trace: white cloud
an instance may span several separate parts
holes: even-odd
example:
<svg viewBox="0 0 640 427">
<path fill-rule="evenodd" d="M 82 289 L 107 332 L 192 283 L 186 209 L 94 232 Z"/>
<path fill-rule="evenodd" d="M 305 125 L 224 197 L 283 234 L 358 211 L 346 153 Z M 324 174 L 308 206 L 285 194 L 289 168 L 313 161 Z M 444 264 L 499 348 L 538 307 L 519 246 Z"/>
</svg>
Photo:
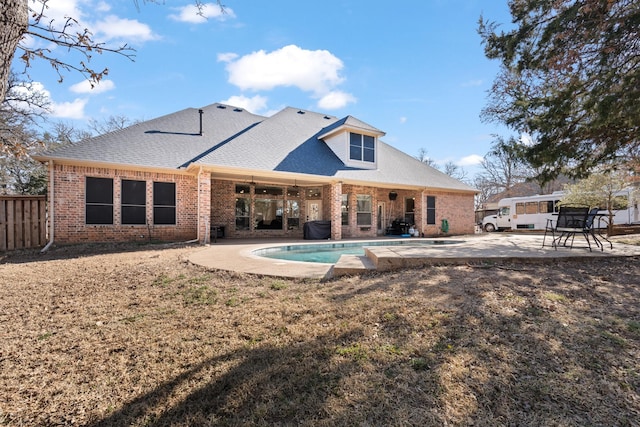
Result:
<svg viewBox="0 0 640 427">
<path fill-rule="evenodd" d="M 94 35 L 94 40 L 100 42 L 107 42 L 113 40 L 122 40 L 131 44 L 158 39 L 149 26 L 136 20 L 121 18 L 115 15 L 104 15 L 111 10 L 111 6 L 105 1 L 73 0 L 48 0 L 43 11 L 43 22 L 47 24 L 51 22 L 54 27 L 61 31 L 65 23 L 73 26 L 67 29 L 68 33 L 81 32 L 86 28 Z M 76 19 L 77 23 L 67 20 L 70 18 Z"/>
<path fill-rule="evenodd" d="M 92 27 L 96 34 L 103 35 L 108 39 L 122 39 L 131 40 L 137 42 L 141 42 L 158 39 L 159 37 L 155 35 L 149 26 L 136 20 L 121 18 L 114 15 L 110 15 L 102 20 L 95 23 Z"/>
<path fill-rule="evenodd" d="M 472 166 L 476 165 L 481 164 L 484 159 L 484 157 L 476 154 L 471 154 L 473 155 L 466 156 L 459 160 L 457 163 L 458 166 Z"/>
<path fill-rule="evenodd" d="M 200 10 L 194 3 L 180 8 L 174 8 L 179 12 L 176 14 L 169 14 L 170 18 L 177 21 L 198 24 L 207 22 L 207 20 L 212 18 L 221 21 L 231 18 L 235 18 L 235 15 L 232 9 L 225 7 L 223 11 L 217 3 L 207 3 L 202 5 Z"/>
<path fill-rule="evenodd" d="M 406 123 L 408 119 L 406 118 L 408 117 L 400 117 L 399 122 L 402 124 Z"/>
<path fill-rule="evenodd" d="M 72 92 L 82 94 L 97 94 L 109 91 L 114 89 L 115 85 L 112 80 L 102 80 L 92 88 L 90 83 L 87 79 L 80 82 L 71 86 L 70 89 Z"/>
<path fill-rule="evenodd" d="M 295 87 L 305 92 L 310 92 L 313 98 L 318 99 L 318 107 L 324 109 L 334 109 L 341 108 L 350 103 L 356 102 L 356 98 L 351 94 L 335 89 L 346 80 L 339 74 L 344 66 L 342 61 L 327 50 L 306 50 L 294 45 L 289 45 L 269 53 L 263 50 L 254 52 L 244 56 L 239 56 L 234 53 L 223 53 L 218 55 L 218 61 L 227 62 L 226 69 L 229 74 L 228 82 L 243 90 L 262 91 L 275 89 L 279 87 Z"/>
<path fill-rule="evenodd" d="M 270 90 L 279 86 L 293 86 L 305 91 L 310 91 L 320 96 L 327 93 L 333 88 L 343 82 L 343 78 L 339 75 L 339 71 L 344 67 L 341 60 L 326 50 L 318 50 L 314 51 L 306 50 L 294 45 L 288 45 L 278 50 L 268 53 L 262 50 L 246 55 L 228 63 L 226 68 L 229 73 L 229 82 L 244 90 Z"/>
<path fill-rule="evenodd" d="M 242 108 L 248 111 L 256 114 L 260 114 L 259 112 L 265 109 L 267 105 L 267 98 L 259 95 L 254 96 L 250 98 L 242 95 L 237 96 L 232 96 L 226 100 L 220 101 L 221 103 L 237 107 Z"/>
<path fill-rule="evenodd" d="M 327 109 L 330 110 L 342 108 L 351 103 L 356 102 L 356 98 L 352 95 L 341 91 L 333 91 L 321 97 L 318 102 L 318 106 L 323 109 Z"/>
<path fill-rule="evenodd" d="M 80 22 L 83 20 L 84 14 L 79 6 L 80 1 L 72 0 L 49 0 L 43 9 L 38 8 L 40 2 L 34 2 L 33 8 L 38 12 L 42 11 L 45 18 L 41 21 L 47 24 L 52 21 L 55 26 L 56 23 L 59 28 L 67 22 L 67 18 L 71 17 Z M 82 27 L 81 23 L 78 27 Z"/>
<path fill-rule="evenodd" d="M 219 53 L 217 56 L 217 60 L 220 62 L 231 62 L 237 58 L 239 57 L 239 55 L 235 53 Z"/>
<path fill-rule="evenodd" d="M 52 117 L 71 119 L 84 119 L 84 109 L 89 99 L 84 99 L 78 98 L 71 102 L 56 103 L 52 103 Z"/>
</svg>

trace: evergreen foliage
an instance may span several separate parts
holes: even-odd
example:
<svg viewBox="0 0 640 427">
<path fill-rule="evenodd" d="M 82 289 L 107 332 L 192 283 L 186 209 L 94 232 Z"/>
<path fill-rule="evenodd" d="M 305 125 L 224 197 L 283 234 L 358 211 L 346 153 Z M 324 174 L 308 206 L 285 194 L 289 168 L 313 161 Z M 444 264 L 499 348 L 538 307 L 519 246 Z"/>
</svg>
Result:
<svg viewBox="0 0 640 427">
<path fill-rule="evenodd" d="M 480 17 L 479 28 L 487 58 L 501 60 L 501 70 L 494 83 L 482 116 L 485 120 L 503 123 L 516 131 L 530 135 L 534 142 L 523 154 L 544 181 L 564 173 L 576 177 L 586 176 L 598 165 L 615 164 L 637 158 L 640 140 L 640 14 L 640 4 L 634 0 L 511 0 L 509 4 L 514 26 L 508 30 L 498 31 L 499 25 Z"/>
</svg>

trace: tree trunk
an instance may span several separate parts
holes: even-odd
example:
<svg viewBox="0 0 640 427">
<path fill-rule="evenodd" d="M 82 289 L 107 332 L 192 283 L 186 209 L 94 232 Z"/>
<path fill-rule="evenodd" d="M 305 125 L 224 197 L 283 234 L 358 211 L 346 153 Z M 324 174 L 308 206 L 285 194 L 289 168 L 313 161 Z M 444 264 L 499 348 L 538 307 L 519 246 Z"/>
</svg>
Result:
<svg viewBox="0 0 640 427">
<path fill-rule="evenodd" d="M 0 102 L 4 101 L 8 85 L 8 81 L 11 70 L 12 61 L 18 44 L 24 34 L 28 28 L 28 0 L 2 0 L 0 3 Z"/>
</svg>

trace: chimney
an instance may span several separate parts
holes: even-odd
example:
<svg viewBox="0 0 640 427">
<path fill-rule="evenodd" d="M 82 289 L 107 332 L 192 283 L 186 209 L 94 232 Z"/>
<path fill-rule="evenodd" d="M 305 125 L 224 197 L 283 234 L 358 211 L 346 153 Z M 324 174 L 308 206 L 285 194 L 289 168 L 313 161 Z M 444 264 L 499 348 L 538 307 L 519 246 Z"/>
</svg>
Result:
<svg viewBox="0 0 640 427">
<path fill-rule="evenodd" d="M 201 109 L 199 109 L 199 115 L 200 119 L 199 124 L 199 135 L 203 135 L 203 110 Z"/>
</svg>

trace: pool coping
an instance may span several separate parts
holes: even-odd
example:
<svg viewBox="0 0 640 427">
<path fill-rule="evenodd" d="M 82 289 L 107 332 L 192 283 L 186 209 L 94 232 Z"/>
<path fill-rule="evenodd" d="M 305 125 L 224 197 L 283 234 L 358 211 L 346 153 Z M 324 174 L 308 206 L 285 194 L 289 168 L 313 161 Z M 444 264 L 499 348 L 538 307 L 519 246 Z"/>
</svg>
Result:
<svg viewBox="0 0 640 427">
<path fill-rule="evenodd" d="M 595 249 L 591 252 L 579 246 L 585 242 L 576 242 L 576 246 L 572 249 L 561 247 L 556 250 L 549 246 L 542 247 L 543 238 L 542 234 L 491 233 L 470 235 L 460 235 L 445 237 L 465 242 L 447 245 L 399 246 L 374 246 L 367 248 L 367 260 L 359 260 L 365 265 L 370 260 L 374 267 L 361 265 L 354 259 L 355 255 L 342 255 L 348 268 L 340 266 L 342 259 L 336 264 L 315 263 L 274 259 L 255 255 L 253 251 L 270 247 L 300 244 L 306 245 L 371 241 L 378 241 L 383 239 L 348 239 L 337 241 L 322 240 L 316 241 L 297 239 L 240 240 L 232 239 L 224 239 L 194 252 L 187 257 L 190 262 L 210 269 L 269 276 L 294 278 L 327 279 L 345 274 L 355 274 L 372 270 L 383 271 L 413 268 L 437 264 L 455 264 L 477 262 L 494 262 L 500 260 L 521 260 L 531 262 L 546 262 L 565 259 L 581 259 L 599 257 L 617 257 L 640 256 L 640 246 L 628 245 L 614 241 L 613 249 L 606 248 L 602 251 Z"/>
<path fill-rule="evenodd" d="M 451 245 L 465 242 L 463 240 L 436 238 L 414 238 L 410 239 L 406 238 L 389 238 L 387 239 L 379 239 L 373 240 L 369 239 L 363 240 L 354 240 L 326 241 L 311 243 L 307 241 L 304 243 L 292 243 L 273 245 L 263 248 L 254 249 L 253 254 L 262 257 L 290 261 L 321 263 L 323 261 L 308 261 L 293 259 L 281 258 L 271 255 L 267 253 L 282 253 L 281 248 L 299 249 L 308 250 L 318 246 L 325 250 L 327 246 L 338 249 L 351 249 L 356 248 L 361 249 L 364 256 L 364 247 L 382 247 L 391 246 L 396 247 L 401 246 L 424 246 L 442 244 Z M 326 261 L 327 264 L 336 264 L 338 260 L 334 261 Z M 289 251 L 284 251 L 285 254 Z"/>
</svg>

